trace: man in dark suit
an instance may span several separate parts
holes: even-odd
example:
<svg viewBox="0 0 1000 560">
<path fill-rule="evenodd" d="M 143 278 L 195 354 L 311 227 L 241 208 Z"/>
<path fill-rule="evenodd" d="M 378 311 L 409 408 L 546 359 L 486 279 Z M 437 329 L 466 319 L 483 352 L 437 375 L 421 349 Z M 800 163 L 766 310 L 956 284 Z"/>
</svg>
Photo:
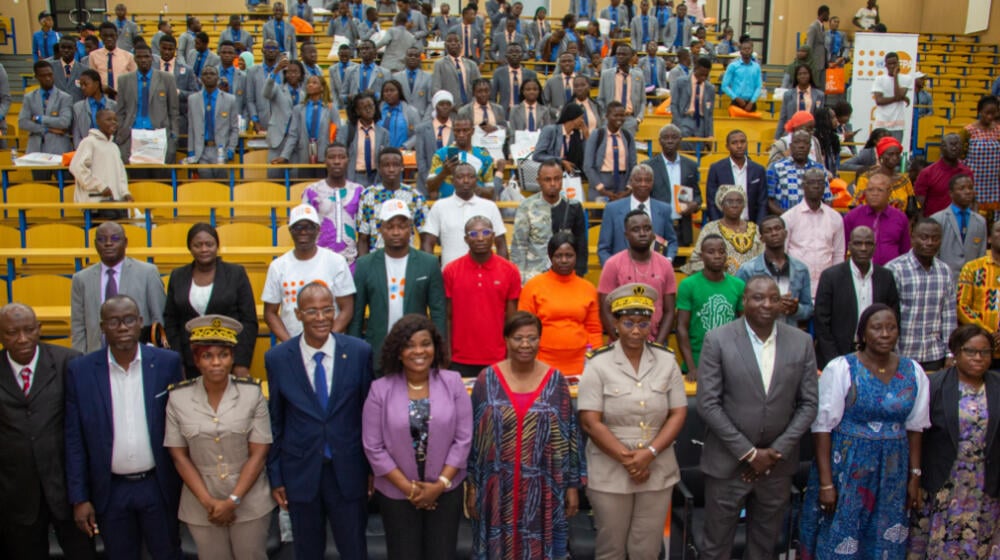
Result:
<svg viewBox="0 0 1000 560">
<path fill-rule="evenodd" d="M 60 545 L 67 559 L 96 559 L 93 544 L 75 526 L 66 493 L 63 438 L 65 373 L 68 362 L 80 354 L 72 350 L 39 342 L 40 326 L 32 308 L 18 303 L 12 303 L 0 308 L 0 341 L 5 349 L 0 354 L 0 473 L 0 502 L 6 505 L 0 511 L 0 557 L 27 560 L 43 560 L 49 558 L 49 525 L 53 527 Z"/>
<path fill-rule="evenodd" d="M 733 130 L 727 134 L 726 144 L 730 157 L 714 163 L 710 166 L 707 179 L 705 197 L 708 201 L 706 212 L 708 221 L 722 219 L 722 211 L 714 202 L 716 194 L 720 185 L 733 184 L 743 187 L 747 195 L 747 203 L 744 218 L 759 225 L 768 212 L 766 170 L 763 166 L 747 158 L 747 136 L 742 130 Z"/>
<path fill-rule="evenodd" d="M 393 198 L 382 203 L 380 213 L 380 233 L 385 247 L 360 258 L 357 263 L 354 279 L 356 288 L 354 313 L 348 332 L 352 336 L 365 339 L 372 347 L 375 358 L 376 370 L 381 376 L 381 349 L 383 340 L 397 319 L 406 314 L 416 313 L 429 316 L 441 333 L 446 333 L 445 296 L 440 264 L 435 256 L 410 247 L 413 223 L 409 208 L 404 201 Z"/>
<path fill-rule="evenodd" d="M 71 37 L 61 37 L 59 44 L 59 55 L 48 60 L 53 68 L 56 88 L 70 95 L 74 103 L 84 98 L 79 82 L 80 75 L 87 66 L 76 62 L 76 41 Z"/>
<path fill-rule="evenodd" d="M 608 203 L 605 207 L 600 229 L 598 248 L 598 256 L 602 266 L 613 255 L 629 247 L 625 234 L 625 217 L 631 211 L 637 209 L 645 211 L 651 218 L 654 233 L 659 243 L 666 245 L 665 255 L 672 260 L 677 255 L 678 245 L 673 226 L 671 207 L 665 203 L 650 197 L 654 182 L 654 172 L 647 164 L 639 164 L 632 170 L 629 181 L 631 196 Z"/>
<path fill-rule="evenodd" d="M 372 481 L 361 443 L 362 410 L 372 379 L 372 349 L 366 342 L 350 336 L 333 333 L 334 298 L 326 284 L 309 283 L 298 292 L 296 315 L 303 325 L 303 333 L 273 348 L 265 356 L 270 395 L 269 402 L 273 439 L 267 466 L 273 495 L 279 506 L 290 514 L 294 536 L 294 552 L 297 560 L 323 560 L 326 546 L 326 522 L 330 525 L 337 549 L 342 558 L 367 559 L 365 532 L 367 517 L 367 501 L 371 494 Z"/>
<path fill-rule="evenodd" d="M 180 482 L 170 457 L 163 445 L 168 387 L 182 380 L 181 360 L 175 352 L 138 344 L 142 321 L 138 306 L 130 297 L 121 295 L 108 298 L 101 307 L 101 324 L 107 346 L 70 362 L 66 383 L 65 441 L 67 490 L 76 524 L 87 535 L 101 534 L 108 559 L 139 558 L 142 542 L 154 560 L 181 560 L 177 515 L 180 493 Z"/>
<path fill-rule="evenodd" d="M 815 301 L 815 327 L 817 364 L 821 369 L 834 358 L 853 352 L 855 348 L 855 334 L 860 313 L 871 304 L 882 303 L 892 307 L 899 315 L 899 297 L 894 277 L 890 271 L 871 262 L 875 246 L 875 238 L 873 230 L 862 225 L 851 232 L 849 244 L 850 260 L 830 267 L 823 271 L 819 280 Z"/>
<path fill-rule="evenodd" d="M 700 467 L 705 475 L 705 518 L 712 521 L 705 524 L 703 558 L 710 560 L 729 560 L 737 524 L 743 509 L 747 512 L 745 559 L 775 558 L 775 548 L 789 503 L 791 481 L 799 466 L 799 443 L 817 415 L 818 389 L 815 358 L 809 335 L 778 320 L 782 299 L 776 282 L 769 277 L 755 276 L 748 280 L 743 297 L 744 317 L 709 332 L 705 337 L 700 357 L 697 396 L 698 410 L 707 427 Z"/>
<path fill-rule="evenodd" d="M 672 217 L 680 246 L 690 246 L 693 242 L 692 215 L 701 209 L 702 201 L 698 164 L 692 159 L 682 156 L 678 152 L 682 137 L 680 129 L 673 124 L 663 126 L 659 133 L 659 142 L 661 149 L 661 157 L 654 156 L 644 162 L 653 169 L 654 181 L 651 197 L 667 204 L 672 210 Z M 691 188 L 691 200 L 681 202 L 686 205 L 681 211 L 674 203 L 674 185 Z"/>
</svg>

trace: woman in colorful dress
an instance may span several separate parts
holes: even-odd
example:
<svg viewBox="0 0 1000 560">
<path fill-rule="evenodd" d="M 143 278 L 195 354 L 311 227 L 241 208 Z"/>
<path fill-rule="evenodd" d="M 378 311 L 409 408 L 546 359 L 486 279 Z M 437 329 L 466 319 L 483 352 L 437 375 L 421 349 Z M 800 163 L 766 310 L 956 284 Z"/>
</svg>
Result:
<svg viewBox="0 0 1000 560">
<path fill-rule="evenodd" d="M 578 489 L 585 484 L 585 474 L 579 451 L 579 434 L 567 382 L 557 370 L 536 359 L 542 330 L 541 320 L 528 312 L 518 311 L 511 315 L 504 327 L 508 358 L 486 368 L 479 374 L 472 392 L 473 420 L 473 442 L 468 464 L 466 507 L 473 521 L 473 558 L 494 560 L 531 558 L 535 560 L 568 558 L 568 519 L 577 513 L 579 502 Z"/>
<path fill-rule="evenodd" d="M 852 207 L 864 204 L 864 194 L 871 176 L 875 174 L 882 174 L 891 178 L 890 191 L 890 205 L 904 212 L 908 211 L 908 202 L 912 199 L 914 212 L 917 208 L 915 204 L 915 191 L 907 173 L 899 172 L 903 148 L 901 142 L 890 136 L 885 136 L 874 145 L 879 164 L 858 175 Z"/>
<path fill-rule="evenodd" d="M 343 256 L 349 264 L 353 273 L 357 254 L 357 224 L 361 197 L 364 190 L 363 186 L 348 179 L 347 174 L 349 160 L 347 147 L 339 143 L 333 143 L 326 148 L 324 158 L 327 168 L 326 177 L 308 186 L 302 193 L 302 203 L 310 205 L 315 209 L 320 220 L 320 231 L 317 241 L 318 245 L 329 249 Z"/>
<path fill-rule="evenodd" d="M 402 84 L 397 79 L 390 79 L 383 84 L 381 91 L 381 119 L 378 124 L 389 132 L 388 145 L 395 148 L 401 148 L 407 140 L 413 135 L 415 127 L 421 121 L 418 111 L 406 102 Z"/>
<path fill-rule="evenodd" d="M 949 347 L 956 360 L 955 367 L 930 375 L 930 428 L 924 431 L 921 486 L 924 504 L 911 525 L 909 559 L 994 560 L 1000 558 L 1000 448 L 997 444 L 996 422 L 1000 419 L 1000 374 L 989 370 L 994 343 L 989 332 L 978 325 L 962 325 L 950 335 Z"/>
<path fill-rule="evenodd" d="M 1000 108 L 1000 98 L 993 95 L 986 95 L 981 98 L 977 105 L 978 119 L 965 127 L 961 133 L 964 141 L 966 157 L 964 163 L 973 170 L 976 199 L 980 209 L 992 212 L 991 222 L 997 219 L 1000 209 L 1000 123 L 997 119 Z"/>
<path fill-rule="evenodd" d="M 701 244 L 703 239 L 710 234 L 720 235 L 726 243 L 727 255 L 727 272 L 732 275 L 736 274 L 742 264 L 763 253 L 764 247 L 759 235 L 756 224 L 741 217 L 746 204 L 746 196 L 743 190 L 735 185 L 721 185 L 715 196 L 715 202 L 722 212 L 723 218 L 709 222 L 703 226 L 688 263 L 681 269 L 688 274 L 701 271 L 704 267 L 701 257 Z"/>
<path fill-rule="evenodd" d="M 885 304 L 875 304 L 862 311 L 856 333 L 858 351 L 835 359 L 828 364 L 820 376 L 818 414 L 812 426 L 816 455 L 806 489 L 800 527 L 802 560 L 823 560 L 840 557 L 864 559 L 901 560 L 906 557 L 910 510 L 920 510 L 921 432 L 930 425 L 928 412 L 929 382 L 922 368 L 913 360 L 899 356 L 894 352 L 899 336 L 898 316 Z"/>
</svg>

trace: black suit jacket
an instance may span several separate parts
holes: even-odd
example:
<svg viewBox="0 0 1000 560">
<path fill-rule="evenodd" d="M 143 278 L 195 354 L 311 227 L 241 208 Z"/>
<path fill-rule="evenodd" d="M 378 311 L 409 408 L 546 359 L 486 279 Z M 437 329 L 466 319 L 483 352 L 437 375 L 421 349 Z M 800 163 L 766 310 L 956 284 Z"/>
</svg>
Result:
<svg viewBox="0 0 1000 560">
<path fill-rule="evenodd" d="M 258 324 L 255 299 L 249 279 L 243 266 L 224 262 L 221 258 L 217 260 L 215 277 L 211 295 L 206 310 L 206 314 L 218 314 L 227 316 L 241 322 L 243 328 L 234 351 L 234 365 L 250 367 L 258 331 Z M 194 361 L 189 342 L 189 335 L 185 327 L 186 322 L 198 316 L 188 299 L 192 281 L 193 263 L 172 270 L 168 285 L 166 302 L 163 315 L 164 325 L 171 348 L 181 353 L 188 378 L 195 374 Z"/>
<path fill-rule="evenodd" d="M 855 334 L 858 320 L 857 303 L 849 260 L 828 268 L 822 272 L 818 285 L 815 301 L 815 327 L 817 364 L 821 369 L 834 358 L 854 351 Z M 892 307 L 899 315 L 899 295 L 892 273 L 883 267 L 873 264 L 873 294 L 872 303 L 882 303 Z"/>
<path fill-rule="evenodd" d="M 767 190 L 766 169 L 760 165 L 747 158 L 747 199 L 749 219 L 759 225 L 761 221 L 767 214 Z M 707 207 L 706 212 L 708 221 L 722 219 L 722 210 L 716 205 L 715 197 L 720 185 L 735 184 L 730 159 L 726 158 L 715 163 L 710 166 L 706 186 Z"/>
<path fill-rule="evenodd" d="M 920 485 L 933 496 L 949 478 L 955 461 L 960 440 L 958 407 L 960 398 L 957 370 L 953 367 L 929 375 L 930 413 L 931 426 L 923 432 L 922 456 L 921 465 L 923 472 Z M 987 370 L 985 378 L 988 418 L 986 440 L 985 493 L 994 498 L 1000 497 L 1000 445 L 996 444 L 998 423 L 1000 423 L 1000 373 Z"/>
<path fill-rule="evenodd" d="M 0 510 L 0 523 L 26 525 L 36 521 L 43 498 L 56 519 L 67 520 L 72 518 L 66 490 L 64 428 L 64 401 L 65 373 L 68 362 L 80 355 L 76 351 L 39 342 L 37 364 L 29 394 L 25 397 L 7 358 L 7 351 L 0 351 L 0 503 L 5 504 Z"/>
<path fill-rule="evenodd" d="M 661 154 L 657 154 L 644 162 L 652 168 L 654 173 L 654 182 L 650 197 L 662 201 L 673 207 L 673 189 Z M 693 205 L 702 206 L 702 198 L 700 186 L 700 175 L 697 163 L 689 158 L 678 155 L 681 169 L 681 185 L 693 188 Z M 681 218 L 677 233 L 679 246 L 689 246 L 694 242 L 691 215 Z"/>
</svg>

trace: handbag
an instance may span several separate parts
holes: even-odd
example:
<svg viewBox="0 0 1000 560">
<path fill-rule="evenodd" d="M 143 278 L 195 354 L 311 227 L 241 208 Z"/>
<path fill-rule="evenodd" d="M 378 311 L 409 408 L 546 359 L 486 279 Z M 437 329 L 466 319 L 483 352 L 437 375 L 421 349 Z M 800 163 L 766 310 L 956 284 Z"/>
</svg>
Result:
<svg viewBox="0 0 1000 560">
<path fill-rule="evenodd" d="M 163 349 L 170 349 L 170 347 L 165 328 L 161 322 L 154 322 L 150 325 L 142 327 L 140 334 L 140 343 Z"/>
<path fill-rule="evenodd" d="M 825 72 L 825 94 L 844 94 L 846 90 L 845 68 L 841 67 L 837 67 L 835 68 L 828 68 Z"/>
</svg>

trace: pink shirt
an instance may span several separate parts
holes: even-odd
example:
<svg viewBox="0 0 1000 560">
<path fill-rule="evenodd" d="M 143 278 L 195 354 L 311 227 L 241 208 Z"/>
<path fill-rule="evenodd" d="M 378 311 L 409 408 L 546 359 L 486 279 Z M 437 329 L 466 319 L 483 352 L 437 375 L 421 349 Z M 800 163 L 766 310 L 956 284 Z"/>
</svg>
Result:
<svg viewBox="0 0 1000 560">
<path fill-rule="evenodd" d="M 843 219 L 838 212 L 825 204 L 821 204 L 818 210 L 812 211 L 806 202 L 802 201 L 788 210 L 782 215 L 787 231 L 787 249 L 788 254 L 804 263 L 809 271 L 812 293 L 814 299 L 822 270 L 845 261 L 845 241 Z"/>
<path fill-rule="evenodd" d="M 115 86 L 117 90 L 117 82 L 119 78 L 130 72 L 135 72 L 137 68 L 132 54 L 120 48 L 116 48 L 112 51 L 103 48 L 96 49 L 90 53 L 88 67 L 98 72 L 103 86 L 108 86 L 108 80 L 107 73 L 109 55 L 112 59 L 112 68 L 114 72 Z"/>
<path fill-rule="evenodd" d="M 603 268 L 598 286 L 598 293 L 605 296 L 624 284 L 639 282 L 646 284 L 656 289 L 659 295 L 651 321 L 651 336 L 656 337 L 663 314 L 662 302 L 665 295 L 675 295 L 677 290 L 673 267 L 670 261 L 661 254 L 653 252 L 651 260 L 645 263 L 633 262 L 627 249 L 614 255 L 607 260 Z"/>
</svg>

